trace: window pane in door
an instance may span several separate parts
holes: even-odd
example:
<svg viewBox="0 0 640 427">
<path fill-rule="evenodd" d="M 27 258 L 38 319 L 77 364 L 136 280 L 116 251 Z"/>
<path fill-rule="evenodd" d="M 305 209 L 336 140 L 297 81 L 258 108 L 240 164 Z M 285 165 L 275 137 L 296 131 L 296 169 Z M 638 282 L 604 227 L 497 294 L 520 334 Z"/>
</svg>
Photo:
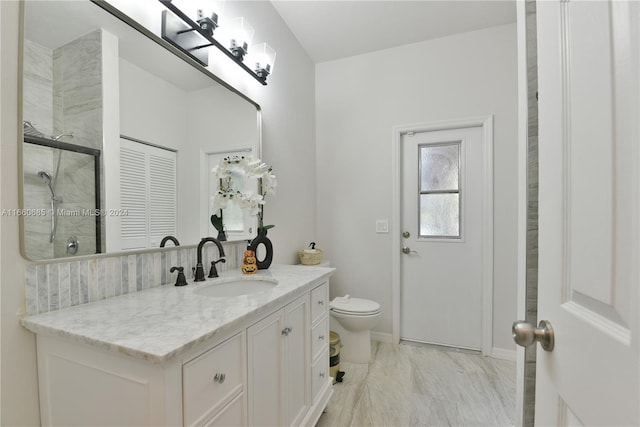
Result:
<svg viewBox="0 0 640 427">
<path fill-rule="evenodd" d="M 245 230 L 244 213 L 240 206 L 234 203 L 229 203 L 223 211 L 224 225 L 226 231 L 241 232 Z M 245 175 L 238 170 L 232 168 L 231 173 L 231 182 L 230 184 L 231 188 L 237 189 L 240 191 L 246 191 L 246 184 Z"/>
<path fill-rule="evenodd" d="M 460 147 L 459 143 L 453 143 L 444 145 L 429 145 L 420 147 L 420 158 L 421 192 L 454 190 L 458 190 L 459 184 L 459 171 Z"/>
<path fill-rule="evenodd" d="M 459 194 L 455 193 L 436 194 L 424 194 L 420 195 L 420 237 L 460 237 L 459 204 Z"/>
</svg>

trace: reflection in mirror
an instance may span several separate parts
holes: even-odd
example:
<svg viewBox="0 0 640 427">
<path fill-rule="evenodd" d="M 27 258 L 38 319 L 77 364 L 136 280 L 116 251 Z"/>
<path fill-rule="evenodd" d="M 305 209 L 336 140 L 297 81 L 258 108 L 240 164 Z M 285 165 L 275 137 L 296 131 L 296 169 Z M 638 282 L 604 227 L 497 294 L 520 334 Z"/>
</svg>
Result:
<svg viewBox="0 0 640 427">
<path fill-rule="evenodd" d="M 251 215 L 246 209 L 242 209 L 238 204 L 232 203 L 228 204 L 224 209 L 215 209 L 212 204 L 210 211 L 215 215 L 223 219 L 223 228 L 222 232 L 216 227 L 210 228 L 210 235 L 219 237 L 228 240 L 249 240 L 254 238 L 257 224 L 256 217 Z M 207 180 L 208 184 L 208 197 L 212 203 L 221 186 L 244 192 L 248 192 L 257 193 L 258 189 L 257 182 L 255 179 L 250 180 L 246 178 L 243 172 L 239 170 L 232 170 L 229 183 L 223 183 L 213 175 L 213 171 L 220 163 L 224 158 L 233 158 L 252 157 L 252 150 L 248 148 L 243 150 L 238 150 L 208 153 L 207 158 L 208 163 L 207 170 L 212 171 L 212 177 Z"/>
<path fill-rule="evenodd" d="M 22 180 L 23 201 L 22 244 L 24 256 L 33 260 L 156 248 L 165 236 L 173 235 L 184 245 L 195 244 L 204 236 L 217 234 L 210 221 L 211 157 L 221 153 L 248 152 L 260 158 L 259 112 L 257 104 L 218 83 L 212 75 L 179 57 L 168 44 L 138 27 L 134 28 L 90 1 L 24 1 L 23 90 L 22 96 L 24 129 Z M 255 228 L 252 218 L 240 218 L 229 212 L 229 240 L 248 239 Z"/>
</svg>

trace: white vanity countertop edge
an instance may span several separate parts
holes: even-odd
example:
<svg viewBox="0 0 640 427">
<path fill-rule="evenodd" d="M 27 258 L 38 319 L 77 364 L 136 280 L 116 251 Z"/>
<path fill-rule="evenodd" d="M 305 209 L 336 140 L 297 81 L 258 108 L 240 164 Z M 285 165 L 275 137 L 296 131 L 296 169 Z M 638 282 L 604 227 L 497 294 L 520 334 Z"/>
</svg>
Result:
<svg viewBox="0 0 640 427">
<path fill-rule="evenodd" d="M 57 336 L 157 363 L 164 363 L 185 352 L 199 344 L 258 320 L 276 310 L 290 299 L 309 290 L 331 276 L 335 269 L 322 267 L 283 265 L 273 265 L 267 270 L 261 270 L 255 275 L 245 276 L 238 270 L 220 273 L 220 282 L 235 277 L 255 279 L 262 278 L 278 279 L 278 285 L 266 292 L 230 298 L 216 298 L 198 295 L 194 293 L 199 287 L 208 285 L 219 279 L 209 279 L 205 282 L 189 282 L 188 286 L 176 287 L 172 285 L 166 285 L 90 303 L 23 318 L 21 322 L 24 327 L 37 334 Z"/>
</svg>

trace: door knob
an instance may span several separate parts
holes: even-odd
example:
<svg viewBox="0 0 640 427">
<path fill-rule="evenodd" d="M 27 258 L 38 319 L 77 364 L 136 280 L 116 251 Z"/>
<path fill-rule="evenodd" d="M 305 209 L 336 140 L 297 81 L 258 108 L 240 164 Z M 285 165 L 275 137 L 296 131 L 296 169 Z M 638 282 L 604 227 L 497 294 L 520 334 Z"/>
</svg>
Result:
<svg viewBox="0 0 640 427">
<path fill-rule="evenodd" d="M 290 327 L 286 327 L 281 331 L 282 335 L 288 336 L 292 331 L 292 328 Z"/>
<path fill-rule="evenodd" d="M 524 321 L 518 321 L 513 323 L 512 330 L 512 335 L 515 342 L 520 346 L 527 347 L 535 343 L 536 341 L 539 342 L 544 350 L 549 352 L 553 350 L 554 346 L 554 331 L 549 321 L 541 320 L 537 328 L 530 324 Z"/>
<path fill-rule="evenodd" d="M 411 248 L 405 246 L 405 247 L 402 248 L 402 252 L 405 254 L 417 254 L 417 251 L 414 251 L 410 249 Z"/>
</svg>

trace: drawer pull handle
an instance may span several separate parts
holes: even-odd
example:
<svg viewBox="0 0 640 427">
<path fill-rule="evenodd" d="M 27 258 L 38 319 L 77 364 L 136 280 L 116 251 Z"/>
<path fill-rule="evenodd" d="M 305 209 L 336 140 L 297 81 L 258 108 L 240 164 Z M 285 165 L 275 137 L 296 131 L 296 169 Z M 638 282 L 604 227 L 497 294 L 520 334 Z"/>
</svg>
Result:
<svg viewBox="0 0 640 427">
<path fill-rule="evenodd" d="M 214 382 L 220 383 L 220 384 L 224 383 L 224 382 L 226 378 L 226 374 L 222 373 L 216 373 L 214 376 Z"/>
<path fill-rule="evenodd" d="M 323 304 L 324 306 L 324 301 L 323 300 L 319 300 L 318 303 L 318 304 L 322 306 Z"/>
<path fill-rule="evenodd" d="M 325 373 L 324 372 L 320 372 L 319 374 L 320 378 L 324 378 L 325 377 Z"/>
<path fill-rule="evenodd" d="M 319 340 L 324 340 L 325 338 L 325 336 L 323 335 L 319 335 Z"/>
</svg>

